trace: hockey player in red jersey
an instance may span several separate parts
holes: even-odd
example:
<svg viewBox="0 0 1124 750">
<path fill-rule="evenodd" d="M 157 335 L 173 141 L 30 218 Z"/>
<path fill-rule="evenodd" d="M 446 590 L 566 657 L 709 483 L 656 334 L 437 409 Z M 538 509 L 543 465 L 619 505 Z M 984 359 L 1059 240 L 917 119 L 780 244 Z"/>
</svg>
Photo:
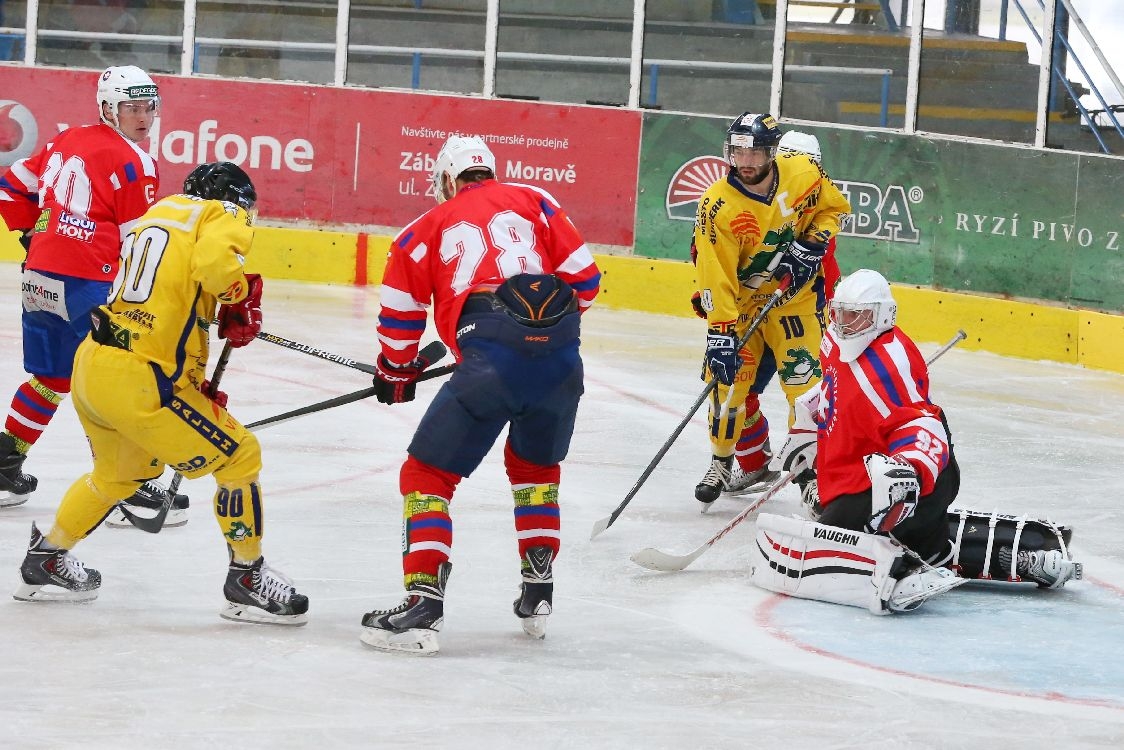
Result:
<svg viewBox="0 0 1124 750">
<path fill-rule="evenodd" d="M 867 607 L 876 612 L 912 610 L 929 598 L 961 583 L 950 568 L 968 577 L 989 577 L 1006 568 L 1012 581 L 1022 577 L 1052 588 L 1080 575 L 1080 567 L 1067 558 L 1062 530 L 1053 526 L 1057 539 L 1049 539 L 1045 522 L 1025 521 L 1017 528 L 994 524 L 951 536 L 949 507 L 959 492 L 960 476 L 948 423 L 941 408 L 930 400 L 928 366 L 912 340 L 895 325 L 897 306 L 888 283 L 877 271 L 862 269 L 846 277 L 836 289 L 820 353 L 823 381 L 797 400 L 795 426 L 776 459 L 786 470 L 798 472 L 814 465 L 818 476 L 817 520 L 808 522 L 761 514 L 753 555 L 753 581 L 766 588 L 799 596 Z"/>
<path fill-rule="evenodd" d="M 21 471 L 28 452 L 44 431 L 69 391 L 75 350 L 90 329 L 90 312 L 105 301 L 118 271 L 122 240 L 136 221 L 154 202 L 160 185 L 156 162 L 139 145 L 149 134 L 159 110 L 158 88 L 148 75 L 134 65 L 107 68 L 98 79 L 97 96 L 101 124 L 69 128 L 52 139 L 42 150 L 12 165 L 0 178 L 0 214 L 10 230 L 22 230 L 28 252 L 23 271 L 23 363 L 30 378 L 15 391 L 0 438 L 0 506 L 24 503 L 36 487 L 38 479 Z"/>
<path fill-rule="evenodd" d="M 591 305 L 599 289 L 600 272 L 579 233 L 552 196 L 533 186 L 497 182 L 495 157 L 481 138 L 451 136 L 437 155 L 433 178 L 438 205 L 402 230 L 392 243 L 382 287 L 378 333 L 381 345 L 374 382 L 380 401 L 395 404 L 413 399 L 416 379 L 429 363 L 417 358 L 418 344 L 426 323 L 426 309 L 432 302 L 437 333 L 459 360 L 459 367 L 435 396 L 412 439 L 399 479 L 404 502 L 403 567 L 406 599 L 395 608 L 371 611 L 362 618 L 361 641 L 381 650 L 436 653 L 453 537 L 449 506 L 458 483 L 474 471 L 507 425 L 504 459 L 511 486 L 523 584 L 513 607 L 527 634 L 541 639 L 553 602 L 552 562 L 559 549 L 560 525 L 558 494 L 561 462 L 567 454 L 584 381 L 579 346 L 579 313 Z"/>
</svg>

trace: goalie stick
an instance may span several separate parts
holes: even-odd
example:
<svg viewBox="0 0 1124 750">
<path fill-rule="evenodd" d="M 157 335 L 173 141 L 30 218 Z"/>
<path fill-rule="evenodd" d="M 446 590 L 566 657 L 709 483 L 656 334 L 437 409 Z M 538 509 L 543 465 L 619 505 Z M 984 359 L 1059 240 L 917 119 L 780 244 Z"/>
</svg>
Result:
<svg viewBox="0 0 1124 750">
<path fill-rule="evenodd" d="M 129 510 L 126 503 L 119 503 L 117 507 L 125 518 L 136 528 L 151 534 L 159 533 L 172 506 L 178 489 L 183 480 L 183 474 L 177 471 L 167 489 L 161 507 L 154 516 L 148 517 L 138 516 Z M 233 348 L 228 340 L 222 350 L 210 380 L 210 389 L 212 394 L 217 393 L 219 385 L 224 373 Z"/>
<path fill-rule="evenodd" d="M 757 498 L 730 521 L 721 529 L 693 551 L 684 555 L 676 555 L 653 548 L 646 548 L 632 554 L 630 558 L 633 562 L 647 569 L 663 572 L 677 572 L 685 569 L 719 540 L 775 495 L 781 489 L 795 478 L 795 472 L 788 472 L 769 487 L 767 491 Z M 952 339 L 932 354 L 926 361 L 926 365 L 930 365 L 967 336 L 961 328 Z"/>
<path fill-rule="evenodd" d="M 640 489 L 705 400 L 718 385 L 717 377 L 712 377 L 680 423 L 659 450 L 620 504 L 606 517 L 595 522 L 590 535 L 591 541 L 613 524 Z M 777 304 L 789 286 L 792 277 L 787 275 L 780 285 L 761 309 L 737 344 L 735 351 L 740 351 L 761 324 L 770 310 Z"/>
</svg>

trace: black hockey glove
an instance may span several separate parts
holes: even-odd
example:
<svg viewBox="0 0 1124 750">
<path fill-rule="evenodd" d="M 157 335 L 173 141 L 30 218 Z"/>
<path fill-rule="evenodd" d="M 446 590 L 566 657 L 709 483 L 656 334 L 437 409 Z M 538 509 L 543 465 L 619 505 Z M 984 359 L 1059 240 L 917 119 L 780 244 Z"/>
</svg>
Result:
<svg viewBox="0 0 1124 750">
<path fill-rule="evenodd" d="M 705 357 L 707 366 L 720 383 L 727 386 L 731 385 L 741 364 L 735 335 L 728 333 L 723 333 L 715 329 L 709 329 L 707 336 L 707 345 Z"/>
<path fill-rule="evenodd" d="M 815 243 L 806 241 L 793 241 L 784 251 L 774 270 L 774 277 L 777 281 L 781 281 L 787 276 L 791 276 L 790 294 L 794 294 L 812 279 L 819 269 L 826 254 L 826 244 Z"/>
</svg>

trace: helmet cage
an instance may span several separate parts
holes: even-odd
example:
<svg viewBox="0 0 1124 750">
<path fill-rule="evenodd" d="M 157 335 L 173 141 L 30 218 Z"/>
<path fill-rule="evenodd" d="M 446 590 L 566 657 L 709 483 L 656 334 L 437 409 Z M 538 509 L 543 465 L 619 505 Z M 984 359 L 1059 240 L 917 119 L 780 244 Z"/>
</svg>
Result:
<svg viewBox="0 0 1124 750">
<path fill-rule="evenodd" d="M 833 300 L 829 305 L 831 321 L 837 334 L 840 339 L 850 339 L 861 335 L 871 330 L 876 324 L 881 315 L 882 302 L 842 302 Z"/>
</svg>

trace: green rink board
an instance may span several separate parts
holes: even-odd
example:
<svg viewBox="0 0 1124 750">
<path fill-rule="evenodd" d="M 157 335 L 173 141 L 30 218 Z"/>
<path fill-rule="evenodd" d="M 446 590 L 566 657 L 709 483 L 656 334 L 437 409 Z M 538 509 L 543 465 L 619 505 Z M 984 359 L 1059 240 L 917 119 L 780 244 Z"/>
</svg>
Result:
<svg viewBox="0 0 1124 750">
<path fill-rule="evenodd" d="M 1119 158 L 842 129 L 799 126 L 820 138 L 824 167 L 852 202 L 853 215 L 838 241 L 838 258 L 844 273 L 862 267 L 876 268 L 893 281 L 946 290 L 1056 302 L 1081 308 L 1117 313 L 1124 311 L 1124 161 Z M 723 118 L 645 113 L 640 168 L 635 254 L 656 258 L 687 259 L 694 212 L 701 183 L 717 173 L 727 123 Z"/>
</svg>

